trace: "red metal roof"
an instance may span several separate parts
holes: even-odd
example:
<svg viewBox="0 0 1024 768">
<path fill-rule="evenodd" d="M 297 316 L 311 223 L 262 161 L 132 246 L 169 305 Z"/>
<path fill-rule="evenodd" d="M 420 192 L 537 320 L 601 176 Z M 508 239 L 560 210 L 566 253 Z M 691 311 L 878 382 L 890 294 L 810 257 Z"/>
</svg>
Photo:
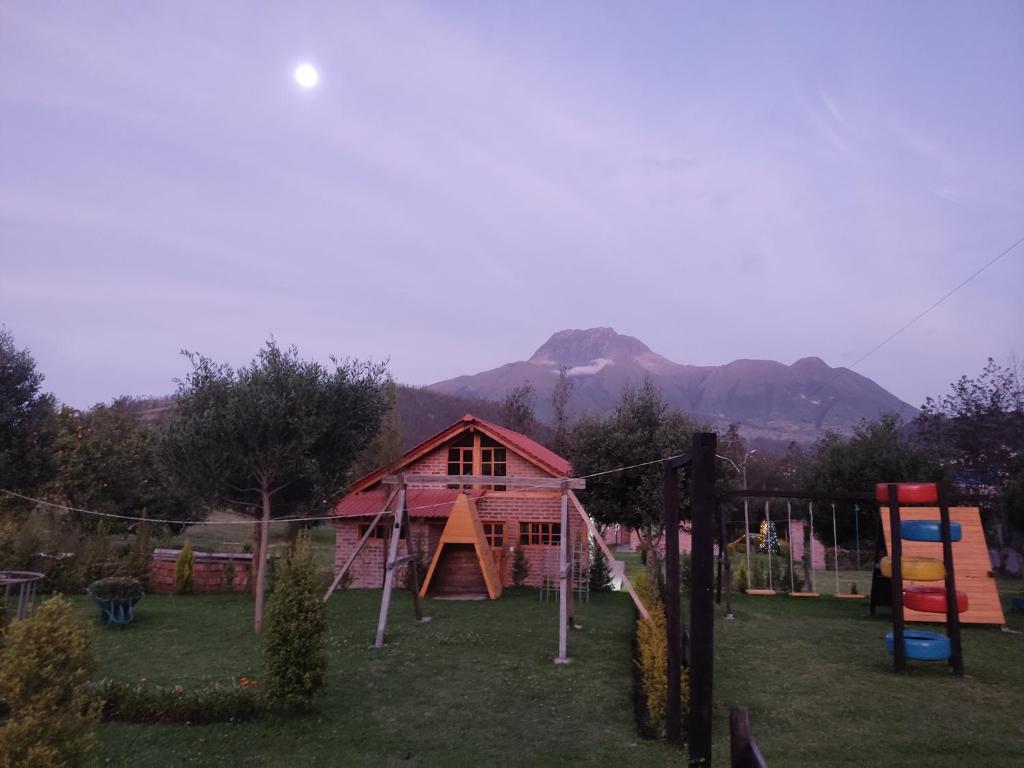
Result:
<svg viewBox="0 0 1024 768">
<path fill-rule="evenodd" d="M 390 465 L 379 468 L 359 479 L 350 486 L 349 494 L 363 492 L 377 485 L 386 474 L 397 472 L 417 459 L 442 445 L 469 428 L 473 427 L 501 442 L 554 477 L 571 476 L 571 466 L 568 461 L 523 434 L 478 418 L 467 413 L 463 418 L 423 441 Z"/>
<path fill-rule="evenodd" d="M 446 519 L 460 491 L 455 489 L 442 489 L 408 488 L 406 495 L 406 508 L 411 518 L 437 518 Z M 339 501 L 332 511 L 333 515 L 339 517 L 372 517 L 379 512 L 387 497 L 387 490 L 379 486 L 373 489 L 363 492 L 349 494 Z M 483 495 L 483 490 L 475 489 L 471 495 L 476 499 Z"/>
<path fill-rule="evenodd" d="M 570 463 L 565 459 L 527 436 L 504 427 L 467 415 L 471 419 L 476 423 L 497 433 L 501 442 L 504 442 L 516 448 L 528 458 L 532 458 L 554 470 L 556 476 L 570 476 L 572 471 Z"/>
</svg>

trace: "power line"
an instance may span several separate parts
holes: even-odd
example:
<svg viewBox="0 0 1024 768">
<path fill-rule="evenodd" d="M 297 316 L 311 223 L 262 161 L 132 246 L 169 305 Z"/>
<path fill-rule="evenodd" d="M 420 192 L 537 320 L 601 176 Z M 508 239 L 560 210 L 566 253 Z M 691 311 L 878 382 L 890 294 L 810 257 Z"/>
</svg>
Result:
<svg viewBox="0 0 1024 768">
<path fill-rule="evenodd" d="M 259 520 L 190 521 L 144 517 L 118 514 L 80 508 L 33 497 L 5 489 L 0 489 L 0 493 L 15 498 L 64 511 L 110 519 L 149 523 L 194 526 L 199 525 L 252 525 Z M 686 454 L 680 454 L 637 464 L 619 467 L 573 478 L 582 480 L 648 466 L 676 458 Z M 269 522 L 273 524 L 281 523 L 311 522 L 344 519 L 336 515 L 272 518 Z M 434 508 L 450 506 L 450 501 L 406 507 L 406 513 Z M 534 490 L 550 487 L 545 484 L 525 486 L 521 490 Z M 494 476 L 495 481 L 500 481 L 500 476 Z"/>
<path fill-rule="evenodd" d="M 843 366 L 851 371 L 869 357 L 881 349 L 935 309 L 989 268 L 1024 242 L 1024 237 L 1022 237 L 976 270 L 952 289 L 945 294 L 882 341 L 863 354 L 849 366 Z M 806 397 L 811 398 L 834 381 L 840 374 L 841 370 L 835 370 L 829 377 L 810 392 Z"/>
<path fill-rule="evenodd" d="M 952 289 L 881 342 L 857 359 L 849 368 L 853 369 L 870 356 L 882 348 L 932 311 L 989 268 L 1024 242 L 1023 236 L 1014 243 L 978 269 Z"/>
</svg>

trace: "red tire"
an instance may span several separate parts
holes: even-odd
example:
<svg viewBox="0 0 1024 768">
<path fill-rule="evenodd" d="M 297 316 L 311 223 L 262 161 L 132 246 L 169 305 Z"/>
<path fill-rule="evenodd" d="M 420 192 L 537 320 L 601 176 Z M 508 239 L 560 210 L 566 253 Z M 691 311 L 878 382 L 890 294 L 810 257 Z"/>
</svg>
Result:
<svg viewBox="0 0 1024 768">
<path fill-rule="evenodd" d="M 937 503 L 938 497 L 938 491 L 936 483 L 898 483 L 897 488 L 897 496 L 900 504 L 920 504 Z M 888 503 L 888 483 L 878 483 L 876 487 L 876 500 L 882 503 Z"/>
<path fill-rule="evenodd" d="M 904 589 L 903 596 L 905 608 L 918 611 L 932 613 L 946 613 L 947 609 L 946 590 L 944 586 L 933 586 L 915 585 Z M 960 590 L 956 590 L 956 594 L 958 611 L 962 613 L 968 610 L 969 603 L 967 594 Z"/>
</svg>

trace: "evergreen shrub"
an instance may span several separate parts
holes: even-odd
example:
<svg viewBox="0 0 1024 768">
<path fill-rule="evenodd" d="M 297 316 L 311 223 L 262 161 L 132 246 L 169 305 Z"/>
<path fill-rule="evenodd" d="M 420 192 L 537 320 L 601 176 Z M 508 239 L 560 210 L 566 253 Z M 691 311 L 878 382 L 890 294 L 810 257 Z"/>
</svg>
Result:
<svg viewBox="0 0 1024 768">
<path fill-rule="evenodd" d="M 272 703 L 286 708 L 308 705 L 323 686 L 327 664 L 325 644 L 325 629 L 324 604 L 320 596 L 320 583 L 309 532 L 303 531 L 284 559 L 277 562 L 275 590 L 268 609 L 268 627 L 265 644 L 265 666 L 267 673 L 267 696 Z"/>
<path fill-rule="evenodd" d="M 0 766 L 33 766 L 39 768 L 88 765 L 94 756 L 95 740 L 93 726 L 98 717 L 98 709 L 85 692 L 84 687 L 95 666 L 89 635 L 75 617 L 71 603 L 59 596 L 54 596 L 39 605 L 29 618 L 12 622 L 7 626 L 0 651 Z"/>
</svg>

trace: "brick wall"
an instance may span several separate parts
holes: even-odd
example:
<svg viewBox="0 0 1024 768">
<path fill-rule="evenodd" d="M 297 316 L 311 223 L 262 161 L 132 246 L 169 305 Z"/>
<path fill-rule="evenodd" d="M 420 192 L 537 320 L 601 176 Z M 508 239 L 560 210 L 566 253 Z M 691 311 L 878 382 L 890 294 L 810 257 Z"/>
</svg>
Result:
<svg viewBox="0 0 1024 768">
<path fill-rule="evenodd" d="M 247 554 L 194 552 L 193 571 L 192 580 L 194 593 L 229 592 L 227 591 L 244 592 L 249 589 L 252 556 Z M 158 549 L 154 551 L 150 572 L 150 584 L 155 593 L 173 593 L 175 568 L 179 550 Z M 234 574 L 230 584 L 227 582 L 229 562 L 234 570 Z"/>
<path fill-rule="evenodd" d="M 386 539 L 370 538 L 350 568 L 352 579 L 349 586 L 353 588 L 379 588 L 383 586 L 385 573 L 384 568 L 388 543 Z M 336 530 L 335 574 L 341 568 L 355 550 L 361 536 L 360 525 L 367 525 L 369 520 L 351 519 L 337 522 Z M 438 543 L 444 524 L 444 520 L 413 519 L 411 525 L 414 546 L 419 539 L 422 543 L 425 559 L 428 564 Z M 398 571 L 398 585 L 404 584 L 405 574 L 405 566 Z M 386 533 L 390 533 L 391 519 L 389 516 L 383 524 Z M 405 554 L 406 543 L 404 537 L 399 544 L 400 554 Z"/>
<path fill-rule="evenodd" d="M 485 523 L 500 522 L 504 524 L 504 552 L 494 554 L 504 586 L 512 585 L 511 571 L 515 548 L 519 548 L 519 522 L 560 522 L 560 494 L 550 492 L 489 492 L 475 502 L 480 518 Z M 383 583 L 386 540 L 370 539 L 351 567 L 352 579 L 350 584 L 351 588 L 380 588 Z M 545 575 L 557 577 L 559 546 L 547 545 L 522 545 L 528 564 L 529 572 L 525 584 L 538 587 Z M 368 520 L 349 519 L 337 522 L 335 571 L 339 570 L 355 549 L 360 537 L 359 526 L 368 524 Z M 414 542 L 417 536 L 421 537 L 426 561 L 429 565 L 438 544 L 445 522 L 441 519 L 413 519 L 412 526 Z M 580 542 L 585 548 L 587 540 L 585 525 L 570 505 L 570 528 L 573 546 Z M 400 545 L 401 551 L 405 551 L 404 540 Z M 404 573 L 399 573 L 400 578 L 404 583 Z"/>
</svg>

